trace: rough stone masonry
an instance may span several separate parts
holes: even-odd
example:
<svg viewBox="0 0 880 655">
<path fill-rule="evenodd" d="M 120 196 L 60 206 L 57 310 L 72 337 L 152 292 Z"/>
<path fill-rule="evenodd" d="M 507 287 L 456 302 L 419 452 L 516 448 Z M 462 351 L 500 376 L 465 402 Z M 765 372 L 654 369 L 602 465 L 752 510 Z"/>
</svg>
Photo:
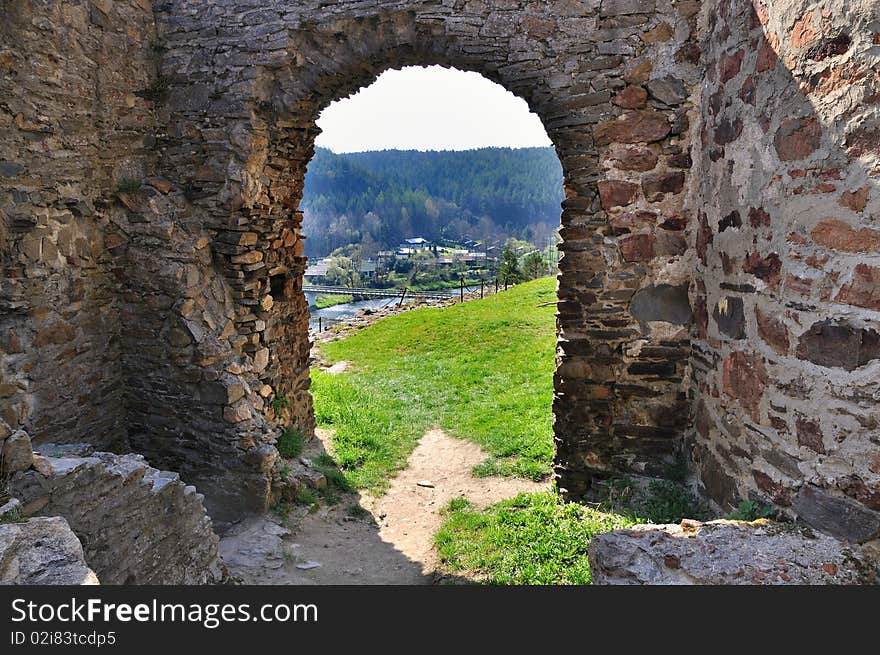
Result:
<svg viewBox="0 0 880 655">
<path fill-rule="evenodd" d="M 564 170 L 554 410 L 557 478 L 568 497 L 579 498 L 597 478 L 625 472 L 663 476 L 681 462 L 722 508 L 747 498 L 764 502 L 836 536 L 863 541 L 880 517 L 880 413 L 876 381 L 880 367 L 880 191 L 880 17 L 876 0 L 392 0 L 206 0 L 17 0 L 6 4 L 0 46 L 0 439 L 22 428 L 39 444 L 89 442 L 101 450 L 137 453 L 200 489 L 214 518 L 228 519 L 265 508 L 281 487 L 275 439 L 283 428 L 314 429 L 308 382 L 307 308 L 301 290 L 304 262 L 299 203 L 320 109 L 370 83 L 389 66 L 440 64 L 478 72 L 524 98 L 552 138 Z"/>
</svg>

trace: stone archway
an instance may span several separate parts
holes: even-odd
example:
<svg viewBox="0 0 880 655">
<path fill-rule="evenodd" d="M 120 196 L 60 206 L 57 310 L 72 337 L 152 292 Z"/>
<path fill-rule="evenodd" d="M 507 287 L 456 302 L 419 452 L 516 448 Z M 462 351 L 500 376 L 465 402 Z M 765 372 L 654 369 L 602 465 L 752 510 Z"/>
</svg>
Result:
<svg viewBox="0 0 880 655">
<path fill-rule="evenodd" d="M 574 497 L 586 492 L 593 476 L 626 470 L 659 475 L 676 460 L 687 413 L 683 384 L 690 318 L 683 200 L 687 165 L 688 90 L 681 79 L 668 75 L 653 84 L 650 104 L 645 87 L 652 65 L 671 67 L 675 57 L 688 57 L 691 12 L 639 2 L 560 2 L 403 2 L 372 7 L 345 1 L 324 7 L 278 2 L 258 10 L 230 3 L 201 17 L 173 4 L 157 14 L 165 50 L 162 69 L 168 129 L 161 143 L 160 171 L 183 189 L 189 206 L 185 218 L 195 244 L 209 244 L 212 264 L 198 266 L 194 284 L 181 296 L 195 300 L 170 307 L 163 328 L 195 351 L 177 372 L 164 365 L 161 386 L 188 374 L 195 382 L 182 382 L 178 388 L 215 408 L 210 419 L 188 429 L 194 459 L 180 452 L 169 460 L 148 417 L 143 424 L 145 438 L 131 440 L 151 461 L 166 462 L 203 489 L 213 510 L 228 514 L 265 505 L 271 495 L 276 454 L 271 445 L 284 423 L 311 432 L 314 424 L 308 387 L 307 307 L 300 288 L 305 264 L 298 206 L 321 108 L 369 83 L 390 66 L 441 64 L 478 72 L 524 98 L 544 123 L 564 169 L 566 197 L 562 210 L 555 415 L 556 469 L 561 488 Z M 687 62 L 677 66 L 693 78 L 696 69 Z M 192 421 L 179 411 L 176 420 Z"/>
<path fill-rule="evenodd" d="M 878 237 L 877 230 L 878 28 L 871 0 L 810 0 L 424 0 L 282 0 L 46 2 L 14 2 L 0 32 L 0 318 L 0 442 L 21 428 L 38 444 L 88 442 L 102 449 L 139 452 L 203 490 L 214 517 L 230 518 L 267 506 L 277 480 L 275 439 L 287 419 L 309 429 L 305 331 L 298 328 L 301 251 L 297 206 L 318 105 L 368 82 L 381 68 L 409 63 L 442 63 L 479 71 L 524 98 L 542 119 L 565 169 L 564 256 L 560 264 L 555 418 L 557 476 L 569 496 L 584 494 L 594 476 L 620 471 L 662 473 L 683 446 L 710 497 L 726 507 L 748 496 L 845 538 L 876 539 L 880 507 L 876 409 Z M 688 341 L 689 296 L 695 324 Z"/>
</svg>

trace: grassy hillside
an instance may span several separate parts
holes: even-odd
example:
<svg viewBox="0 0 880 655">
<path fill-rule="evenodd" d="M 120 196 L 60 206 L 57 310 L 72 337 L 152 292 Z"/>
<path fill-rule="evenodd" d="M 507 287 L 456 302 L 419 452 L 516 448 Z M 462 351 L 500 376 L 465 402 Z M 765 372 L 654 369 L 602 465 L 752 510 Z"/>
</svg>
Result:
<svg viewBox="0 0 880 655">
<path fill-rule="evenodd" d="M 474 473 L 516 475 L 538 479 L 549 474 L 553 451 L 551 434 L 555 330 L 555 279 L 544 277 L 482 300 L 441 308 L 423 308 L 387 318 L 348 338 L 322 345 L 324 356 L 332 362 L 347 360 L 354 364 L 346 374 L 335 376 L 314 370 L 312 378 L 316 417 L 320 425 L 333 428 L 336 460 L 353 486 L 381 491 L 393 473 L 405 466 L 407 457 L 424 431 L 437 424 L 449 434 L 479 443 L 493 456 Z"/>
</svg>

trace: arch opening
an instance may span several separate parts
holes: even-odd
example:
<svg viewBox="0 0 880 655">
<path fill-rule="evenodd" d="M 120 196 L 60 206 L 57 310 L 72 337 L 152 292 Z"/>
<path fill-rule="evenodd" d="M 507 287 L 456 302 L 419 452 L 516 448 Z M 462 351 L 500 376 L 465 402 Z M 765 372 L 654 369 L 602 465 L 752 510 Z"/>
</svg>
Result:
<svg viewBox="0 0 880 655">
<path fill-rule="evenodd" d="M 308 366 L 308 308 L 302 290 L 307 261 L 300 208 L 307 165 L 313 156 L 319 113 L 334 100 L 371 83 L 384 70 L 408 65 L 441 65 L 476 72 L 527 101 L 552 139 L 564 177 L 556 327 L 556 372 L 554 376 L 555 464 L 553 464 L 563 492 L 575 498 L 588 491 L 593 478 L 623 471 L 659 474 L 676 461 L 689 407 L 683 388 L 688 350 L 687 265 L 685 231 L 688 213 L 684 205 L 688 99 L 670 95 L 667 102 L 646 101 L 644 89 L 631 110 L 628 87 L 644 83 L 627 56 L 584 57 L 546 46 L 553 17 L 526 20 L 514 11 L 512 23 L 492 23 L 499 33 L 490 39 L 450 16 L 433 16 L 420 10 L 326 17 L 297 23 L 287 33 L 285 48 L 248 72 L 249 85 L 205 90 L 198 99 L 192 83 L 180 89 L 179 101 L 171 107 L 170 134 L 190 132 L 196 124 L 205 126 L 193 139 L 207 139 L 209 135 L 228 134 L 230 143 L 170 154 L 161 163 L 181 184 L 192 204 L 194 233 L 200 226 L 210 247 L 212 266 L 200 283 L 199 297 L 212 295 L 222 316 L 207 326 L 199 325 L 216 343 L 216 350 L 193 363 L 203 382 L 184 384 L 186 392 L 203 398 L 210 394 L 212 437 L 200 436 L 204 426 L 193 426 L 191 447 L 203 445 L 207 456 L 190 459 L 185 453 L 166 461 L 205 490 L 209 502 L 231 517 L 248 508 L 264 507 L 282 490 L 275 444 L 285 424 L 307 433 L 315 429 Z M 167 323 L 190 329 L 190 319 L 173 308 Z M 521 18 L 529 28 L 525 36 L 512 27 Z M 585 27 L 590 20 L 573 14 L 568 19 Z M 138 450 L 152 456 L 145 441 Z"/>
<path fill-rule="evenodd" d="M 549 477 L 552 463 L 552 372 L 554 368 L 556 244 L 563 195 L 561 166 L 538 117 L 529 112 L 526 103 L 478 74 L 437 67 L 409 67 L 383 72 L 373 84 L 325 109 L 316 123 L 323 129 L 306 175 L 301 209 L 309 263 L 304 286 L 313 341 L 325 342 L 363 308 L 373 315 L 395 313 L 398 306 L 439 306 L 503 292 L 516 284 L 540 278 L 532 291 L 518 290 L 485 310 L 475 309 L 469 324 L 465 308 L 421 313 L 427 323 L 401 315 L 378 329 L 386 332 L 332 357 L 354 360 L 344 379 L 313 366 L 312 391 L 318 423 L 333 423 L 333 451 L 352 479 L 371 485 L 378 467 L 390 476 L 402 463 L 382 460 L 389 451 L 400 451 L 405 459 L 416 440 L 435 426 L 485 446 L 489 458 L 481 470 L 514 470 L 531 477 Z M 388 413 L 380 420 L 362 420 L 367 416 Z M 400 361 L 413 361 L 415 368 L 398 366 Z"/>
</svg>

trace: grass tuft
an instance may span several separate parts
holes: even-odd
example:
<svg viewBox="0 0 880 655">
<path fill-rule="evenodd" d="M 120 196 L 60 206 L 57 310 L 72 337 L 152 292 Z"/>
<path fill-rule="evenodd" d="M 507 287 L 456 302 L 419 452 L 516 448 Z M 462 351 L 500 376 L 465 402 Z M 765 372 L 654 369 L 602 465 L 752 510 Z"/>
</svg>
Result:
<svg viewBox="0 0 880 655">
<path fill-rule="evenodd" d="M 287 459 L 296 458 L 301 454 L 305 445 L 305 435 L 301 430 L 293 428 L 287 428 L 278 439 L 276 446 L 281 456 Z"/>
<path fill-rule="evenodd" d="M 636 523 L 666 524 L 680 523 L 684 518 L 702 520 L 712 518 L 709 509 L 705 503 L 694 495 L 683 483 L 667 480 L 653 480 L 645 488 L 626 476 L 607 480 L 603 484 L 604 490 L 596 509 L 626 516 Z"/>
<path fill-rule="evenodd" d="M 593 535 L 630 526 L 635 522 L 629 517 L 607 513 L 575 503 L 564 503 L 555 492 L 542 492 L 522 495 L 478 511 L 464 498 L 453 499 L 444 510 L 445 520 L 435 538 L 442 565 L 448 573 L 466 573 L 488 584 L 567 584 L 579 585 L 591 583 L 587 550 Z"/>
<path fill-rule="evenodd" d="M 322 309 L 332 307 L 341 304 L 351 303 L 354 299 L 353 295 L 347 294 L 328 294 L 315 296 L 314 309 Z"/>
<path fill-rule="evenodd" d="M 142 185 L 141 181 L 130 178 L 122 178 L 117 182 L 116 193 L 121 194 L 126 194 L 130 195 L 139 193 L 141 189 Z"/>
</svg>

